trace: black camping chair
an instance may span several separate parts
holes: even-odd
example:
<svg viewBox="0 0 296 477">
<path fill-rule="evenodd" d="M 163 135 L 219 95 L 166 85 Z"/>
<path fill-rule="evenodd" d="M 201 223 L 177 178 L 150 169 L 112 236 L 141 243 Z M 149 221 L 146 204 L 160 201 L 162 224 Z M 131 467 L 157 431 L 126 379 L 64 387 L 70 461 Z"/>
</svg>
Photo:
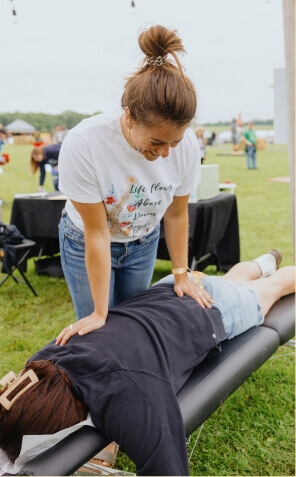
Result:
<svg viewBox="0 0 296 477">
<path fill-rule="evenodd" d="M 16 244 L 6 244 L 4 248 L 0 248 L 0 258 L 1 272 L 5 274 L 4 278 L 0 281 L 0 288 L 10 276 L 14 281 L 17 285 L 20 281 L 21 282 L 25 283 L 30 289 L 35 296 L 38 296 L 35 290 L 29 281 L 25 274 L 26 266 L 26 259 L 35 243 L 34 241 L 27 239 L 23 239 L 22 243 Z M 17 270 L 22 278 L 20 278 L 13 273 Z M 9 253 L 9 264 L 7 264 L 6 258 Z"/>
</svg>

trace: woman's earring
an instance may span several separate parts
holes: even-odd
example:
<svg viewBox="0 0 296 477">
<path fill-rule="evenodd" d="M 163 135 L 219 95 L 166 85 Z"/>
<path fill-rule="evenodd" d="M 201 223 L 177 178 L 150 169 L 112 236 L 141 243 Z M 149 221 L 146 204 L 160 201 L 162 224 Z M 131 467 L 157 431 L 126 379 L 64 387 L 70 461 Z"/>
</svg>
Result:
<svg viewBox="0 0 296 477">
<path fill-rule="evenodd" d="M 131 128 L 128 128 L 128 140 L 130 148 L 132 148 L 131 143 Z"/>
</svg>

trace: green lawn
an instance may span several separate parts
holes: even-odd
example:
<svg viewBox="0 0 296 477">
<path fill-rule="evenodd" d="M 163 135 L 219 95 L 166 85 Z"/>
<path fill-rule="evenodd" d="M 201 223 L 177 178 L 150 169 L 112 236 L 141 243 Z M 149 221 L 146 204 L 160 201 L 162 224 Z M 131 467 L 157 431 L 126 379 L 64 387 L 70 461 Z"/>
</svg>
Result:
<svg viewBox="0 0 296 477">
<path fill-rule="evenodd" d="M 247 380 L 205 423 L 191 460 L 191 475 L 295 475 L 294 382 L 294 360 L 292 348 L 282 347 L 274 356 Z M 258 171 L 246 170 L 245 158 L 226 155 L 215 155 L 230 153 L 231 145 L 207 147 L 207 163 L 218 163 L 220 167 L 220 181 L 231 180 L 237 184 L 236 192 L 239 214 L 241 253 L 241 260 L 251 259 L 275 247 L 283 252 L 283 265 L 293 264 L 289 184 L 270 182 L 268 178 L 288 176 L 288 155 L 286 146 L 268 146 L 266 150 L 258 152 Z M 0 320 L 1 329 L 0 340 L 1 357 L 0 366 L 0 376 L 10 370 L 19 371 L 28 357 L 41 346 L 57 335 L 61 328 L 75 320 L 71 300 L 64 280 L 35 275 L 33 259 L 28 266 L 28 276 L 39 295 L 36 299 L 22 283 L 17 286 L 10 279 L 0 289 L 0 301 L 1 305 Z M 2 212 L 4 222 L 9 223 L 14 193 L 35 192 L 37 187 L 37 177 L 31 177 L 28 169 L 30 146 L 5 145 L 5 152 L 10 152 L 11 162 L 3 168 L 4 173 L 0 175 L 0 198 L 4 201 Z M 170 263 L 158 260 L 155 269 L 154 280 L 170 271 Z M 133 464 L 121 453 L 115 467 L 128 470 L 134 469 Z M 45 186 L 48 191 L 53 190 L 49 174 Z M 208 267 L 207 273 L 215 273 L 215 267 Z M 193 448 L 194 434 L 189 447 Z"/>
</svg>

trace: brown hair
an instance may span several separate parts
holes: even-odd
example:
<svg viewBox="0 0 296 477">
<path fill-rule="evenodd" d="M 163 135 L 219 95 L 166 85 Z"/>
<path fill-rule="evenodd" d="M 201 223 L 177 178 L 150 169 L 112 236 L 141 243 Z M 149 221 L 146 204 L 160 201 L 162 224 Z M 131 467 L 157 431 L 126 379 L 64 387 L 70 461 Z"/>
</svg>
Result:
<svg viewBox="0 0 296 477">
<path fill-rule="evenodd" d="M 137 72 L 127 80 L 122 98 L 122 107 L 128 107 L 132 118 L 135 122 L 149 126 L 154 125 L 156 117 L 170 121 L 181 127 L 185 125 L 191 121 L 195 114 L 197 105 L 197 101 L 195 89 L 191 81 L 184 75 L 182 66 L 176 53 L 185 52 L 181 39 L 177 35 L 175 30 L 170 30 L 160 25 L 156 25 L 141 33 L 138 40 L 140 48 L 146 56 Z M 160 66 L 156 64 L 150 63 L 150 59 L 160 57 L 165 58 L 165 62 Z M 165 56 L 171 55 L 175 61 L 175 64 Z"/>
<path fill-rule="evenodd" d="M 42 147 L 37 147 L 33 148 L 31 152 L 30 167 L 30 171 L 33 176 L 37 171 L 39 167 L 39 163 L 35 161 L 33 156 L 36 154 L 40 154 L 41 152 L 43 155 L 43 147 L 41 146 Z"/>
<path fill-rule="evenodd" d="M 87 414 L 85 406 L 75 397 L 70 388 L 70 383 L 64 371 L 59 369 L 52 363 L 46 360 L 30 362 L 23 371 L 31 369 L 35 372 L 39 379 L 39 381 L 26 391 L 14 402 L 8 411 L 0 404 L 0 446 L 13 463 L 20 453 L 23 434 L 24 435 L 52 434 L 84 420 Z M 26 384 L 25 380 L 12 394 L 19 392 Z M 6 390 L 6 386 L 0 393 L 0 395 Z"/>
</svg>

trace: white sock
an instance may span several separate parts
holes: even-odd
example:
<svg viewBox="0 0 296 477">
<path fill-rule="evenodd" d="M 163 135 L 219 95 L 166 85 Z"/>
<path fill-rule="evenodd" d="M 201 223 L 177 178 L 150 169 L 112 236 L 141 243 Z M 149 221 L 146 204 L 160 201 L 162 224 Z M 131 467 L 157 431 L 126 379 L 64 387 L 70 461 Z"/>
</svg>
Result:
<svg viewBox="0 0 296 477">
<path fill-rule="evenodd" d="M 261 270 L 262 276 L 263 277 L 267 277 L 275 273 L 276 269 L 276 261 L 275 257 L 271 254 L 266 254 L 262 255 L 254 260 L 259 266 Z"/>
</svg>

